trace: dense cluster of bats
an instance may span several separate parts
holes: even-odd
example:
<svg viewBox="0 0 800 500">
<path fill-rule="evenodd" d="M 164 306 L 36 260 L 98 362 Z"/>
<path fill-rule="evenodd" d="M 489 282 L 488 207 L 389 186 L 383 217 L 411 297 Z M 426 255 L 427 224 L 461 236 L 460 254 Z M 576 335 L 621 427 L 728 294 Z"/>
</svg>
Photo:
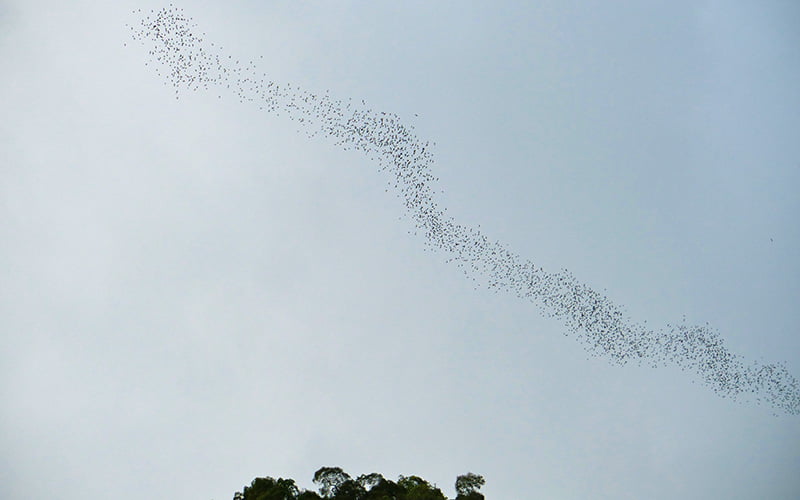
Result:
<svg viewBox="0 0 800 500">
<path fill-rule="evenodd" d="M 424 235 L 426 244 L 447 254 L 448 260 L 461 267 L 466 275 L 478 284 L 516 295 L 539 306 L 543 314 L 561 319 L 566 333 L 579 339 L 593 355 L 601 355 L 613 362 L 623 364 L 631 360 L 658 365 L 672 363 L 692 372 L 705 384 L 722 396 L 748 396 L 789 414 L 800 414 L 800 388 L 797 381 L 782 365 L 747 363 L 727 349 L 718 333 L 707 325 L 689 325 L 684 322 L 655 330 L 628 318 L 620 307 L 603 295 L 580 282 L 567 270 L 547 271 L 510 251 L 500 242 L 490 240 L 481 230 L 456 223 L 435 201 L 432 145 L 417 138 L 410 127 L 403 125 L 396 114 L 368 109 L 363 101 L 333 99 L 328 92 L 313 93 L 289 84 L 278 84 L 259 71 L 253 61 L 243 61 L 225 53 L 223 47 L 207 42 L 204 34 L 196 32 L 196 25 L 178 8 L 171 6 L 160 10 L 134 13 L 142 16 L 139 25 L 130 26 L 132 37 L 145 45 L 157 72 L 173 85 L 177 99 L 182 89 L 193 91 L 214 89 L 221 95 L 225 91 L 268 112 L 286 115 L 309 137 L 326 136 L 344 148 L 360 150 L 372 157 L 380 169 L 389 173 L 391 188 L 401 200 L 416 232 Z"/>
</svg>

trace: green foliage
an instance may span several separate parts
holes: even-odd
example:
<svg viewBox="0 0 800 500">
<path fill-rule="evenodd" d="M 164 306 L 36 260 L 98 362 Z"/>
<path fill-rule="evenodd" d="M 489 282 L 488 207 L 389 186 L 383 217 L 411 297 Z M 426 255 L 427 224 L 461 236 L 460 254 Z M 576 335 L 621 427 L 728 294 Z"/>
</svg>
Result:
<svg viewBox="0 0 800 500">
<path fill-rule="evenodd" d="M 320 485 L 320 494 L 325 498 L 335 498 L 340 488 L 347 483 L 352 482 L 351 476 L 338 467 L 323 467 L 315 472 L 313 482 Z M 352 490 L 352 486 L 347 486 L 348 491 Z"/>
<path fill-rule="evenodd" d="M 418 476 L 400 476 L 397 482 L 388 480 L 378 473 L 364 474 L 355 479 L 338 467 L 321 467 L 314 475 L 313 480 L 319 487 L 319 494 L 309 490 L 300 490 L 292 479 L 264 477 L 254 479 L 249 486 L 245 486 L 242 492 L 235 492 L 234 500 L 448 500 L 439 488 Z M 456 478 L 457 500 L 484 500 L 484 496 L 476 491 L 486 482 L 482 476 L 470 473 Z"/>
<path fill-rule="evenodd" d="M 456 500 L 484 500 L 484 496 L 476 490 L 480 489 L 485 484 L 485 480 L 482 476 L 471 473 L 464 474 L 457 477 L 455 485 L 457 494 Z"/>
<path fill-rule="evenodd" d="M 400 476 L 398 483 L 406 492 L 405 499 L 408 500 L 448 500 L 442 491 L 418 476 L 412 476 L 408 477 Z"/>
<path fill-rule="evenodd" d="M 308 490 L 303 490 L 305 491 L 300 492 L 298 496 L 297 495 L 297 500 L 322 500 L 322 496 L 321 498 L 316 492 Z"/>
<path fill-rule="evenodd" d="M 363 500 L 394 500 L 403 498 L 405 491 L 401 486 L 394 482 L 386 479 L 381 475 L 377 473 L 371 473 L 373 474 L 363 475 L 358 478 L 359 483 L 365 488 L 366 492 Z"/>
<path fill-rule="evenodd" d="M 299 491 L 293 480 L 280 478 L 276 480 L 270 477 L 255 478 L 249 486 L 245 486 L 242 493 L 237 492 L 234 496 L 234 500 L 293 500 L 297 499 Z"/>
</svg>

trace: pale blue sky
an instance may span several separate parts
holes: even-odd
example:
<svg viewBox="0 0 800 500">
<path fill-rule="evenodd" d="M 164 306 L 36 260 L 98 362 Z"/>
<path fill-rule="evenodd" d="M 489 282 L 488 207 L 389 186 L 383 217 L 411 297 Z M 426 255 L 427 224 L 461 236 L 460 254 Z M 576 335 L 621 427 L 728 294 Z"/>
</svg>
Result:
<svg viewBox="0 0 800 500">
<path fill-rule="evenodd" d="M 559 324 L 512 296 L 476 289 L 440 254 L 427 252 L 376 167 L 364 156 L 297 133 L 289 122 L 213 92 L 188 94 L 178 101 L 146 62 L 146 49 L 131 41 L 125 24 L 139 22 L 131 10 L 165 7 L 160 2 L 0 1 L 0 315 L 0 498 L 81 498 L 111 493 L 120 498 L 226 499 L 257 475 L 294 477 L 306 488 L 318 466 L 337 465 L 352 473 L 420 474 L 452 495 L 455 475 L 471 471 L 485 475 L 487 499 L 793 499 L 800 496 L 800 420 L 756 405 L 722 399 L 678 368 L 618 367 L 588 354 Z M 636 321 L 711 323 L 733 351 L 760 363 L 780 362 L 799 375 L 800 188 L 800 10 L 794 2 L 308 2 L 186 1 L 180 4 L 211 40 L 245 59 L 255 59 L 271 78 L 396 113 L 424 140 L 436 141 L 434 168 L 448 213 L 549 270 L 565 269 L 622 305 Z"/>
</svg>

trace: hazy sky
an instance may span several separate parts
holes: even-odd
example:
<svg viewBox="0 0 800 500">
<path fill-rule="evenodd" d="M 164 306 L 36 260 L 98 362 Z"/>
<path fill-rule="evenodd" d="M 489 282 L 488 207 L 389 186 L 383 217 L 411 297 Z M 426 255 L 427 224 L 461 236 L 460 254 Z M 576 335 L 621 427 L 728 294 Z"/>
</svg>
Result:
<svg viewBox="0 0 800 500">
<path fill-rule="evenodd" d="M 800 416 L 778 414 L 766 406 L 721 398 L 678 367 L 617 366 L 588 354 L 557 320 L 545 318 L 529 302 L 474 286 L 444 254 L 428 251 L 374 163 L 357 151 L 344 151 L 325 138 L 307 139 L 294 124 L 216 90 L 176 95 L 147 63 L 147 48 L 131 40 L 127 25 L 141 19 L 132 9 L 161 9 L 168 2 L 0 0 L 0 498 L 227 499 L 255 476 L 293 477 L 309 489 L 314 470 L 328 464 L 352 473 L 419 474 L 453 496 L 455 476 L 470 471 L 485 475 L 487 500 L 568 499 L 795 499 L 800 497 Z M 623 306 L 631 317 L 655 326 L 687 320 L 717 328 L 730 350 L 758 363 L 780 362 L 800 376 L 800 197 L 800 8 L 795 1 L 477 2 L 187 1 L 179 3 L 213 42 L 257 64 L 270 78 L 398 114 L 421 140 L 436 141 L 434 170 L 449 214 L 553 272 L 563 268 Z"/>
</svg>

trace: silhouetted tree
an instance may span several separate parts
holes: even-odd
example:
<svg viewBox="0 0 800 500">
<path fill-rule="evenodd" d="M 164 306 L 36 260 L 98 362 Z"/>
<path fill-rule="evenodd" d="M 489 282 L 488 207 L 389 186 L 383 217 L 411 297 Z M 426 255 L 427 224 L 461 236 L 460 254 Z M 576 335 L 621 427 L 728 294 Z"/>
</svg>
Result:
<svg viewBox="0 0 800 500">
<path fill-rule="evenodd" d="M 447 500 L 446 496 L 437 488 L 418 476 L 412 476 L 408 477 L 400 476 L 398 483 L 405 491 L 405 500 Z"/>
<path fill-rule="evenodd" d="M 405 491 L 400 485 L 390 480 L 385 479 L 381 474 L 375 473 L 359 476 L 358 481 L 367 491 L 364 500 L 396 500 L 404 497 Z"/>
<path fill-rule="evenodd" d="M 316 492 L 308 490 L 304 490 L 297 495 L 297 500 L 322 500 L 322 496 L 321 498 Z"/>
<path fill-rule="evenodd" d="M 471 473 L 458 476 L 456 480 L 455 486 L 457 494 L 456 500 L 484 500 L 484 495 L 476 491 L 479 489 L 486 483 L 482 476 Z"/>
<path fill-rule="evenodd" d="M 270 477 L 265 477 L 261 478 L 256 478 L 252 481 L 250 486 L 245 486 L 242 492 L 237 492 L 234 496 L 234 500 L 296 500 L 299 493 L 298 489 L 293 480 L 280 478 L 276 480 Z"/>
<path fill-rule="evenodd" d="M 335 498 L 340 488 L 352 481 L 351 477 L 339 467 L 323 467 L 315 472 L 313 482 L 320 485 L 320 494 L 325 498 Z M 345 488 L 349 491 L 353 490 L 350 485 Z"/>
<path fill-rule="evenodd" d="M 388 480 L 378 473 L 364 474 L 355 479 L 338 467 L 322 467 L 314 474 L 313 481 L 319 485 L 319 494 L 309 490 L 300 490 L 292 479 L 264 477 L 254 479 L 249 486 L 244 486 L 243 491 L 234 493 L 233 500 L 448 500 L 439 488 L 418 476 L 400 476 L 397 482 Z M 456 484 L 457 500 L 484 500 L 484 496 L 477 491 L 485 482 L 484 477 L 471 473 L 457 477 Z"/>
</svg>

